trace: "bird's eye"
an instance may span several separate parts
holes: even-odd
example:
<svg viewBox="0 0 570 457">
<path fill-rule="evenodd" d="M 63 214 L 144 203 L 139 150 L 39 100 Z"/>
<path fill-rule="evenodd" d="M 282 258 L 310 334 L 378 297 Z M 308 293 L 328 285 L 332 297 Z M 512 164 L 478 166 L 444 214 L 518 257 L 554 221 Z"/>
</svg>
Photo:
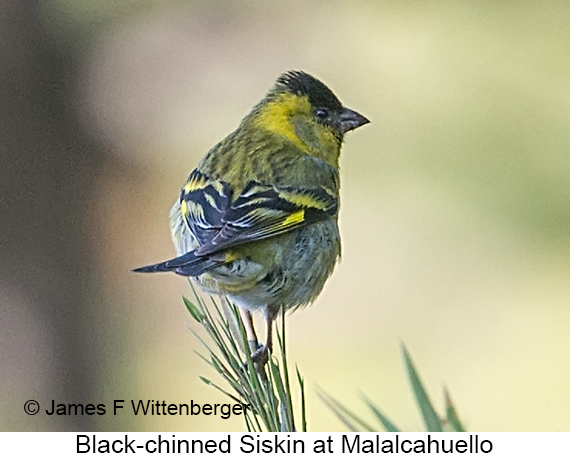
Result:
<svg viewBox="0 0 570 457">
<path fill-rule="evenodd" d="M 318 110 L 317 108 L 315 113 L 318 119 L 322 121 L 326 120 L 327 119 L 329 115 L 327 110 L 322 108 L 319 108 Z"/>
</svg>

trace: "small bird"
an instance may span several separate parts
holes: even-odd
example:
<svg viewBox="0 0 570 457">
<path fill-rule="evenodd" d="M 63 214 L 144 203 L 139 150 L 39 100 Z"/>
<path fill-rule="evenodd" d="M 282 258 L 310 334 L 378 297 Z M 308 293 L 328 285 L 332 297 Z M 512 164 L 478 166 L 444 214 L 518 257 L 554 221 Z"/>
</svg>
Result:
<svg viewBox="0 0 570 457">
<path fill-rule="evenodd" d="M 264 365 L 272 348 L 272 325 L 280 310 L 295 310 L 312 302 L 318 296 L 341 254 L 338 223 L 339 201 L 339 156 L 344 134 L 369 122 L 364 116 L 345 107 L 325 84 L 305 72 L 291 71 L 280 76 L 273 87 L 242 121 L 238 128 L 210 150 L 191 173 L 170 213 L 170 227 L 178 258 L 132 270 L 144 273 L 171 271 L 192 278 L 203 291 L 227 297 L 239 306 L 254 362 Z M 251 312 L 262 311 L 268 328 L 265 345 L 259 345 L 253 324 Z"/>
</svg>

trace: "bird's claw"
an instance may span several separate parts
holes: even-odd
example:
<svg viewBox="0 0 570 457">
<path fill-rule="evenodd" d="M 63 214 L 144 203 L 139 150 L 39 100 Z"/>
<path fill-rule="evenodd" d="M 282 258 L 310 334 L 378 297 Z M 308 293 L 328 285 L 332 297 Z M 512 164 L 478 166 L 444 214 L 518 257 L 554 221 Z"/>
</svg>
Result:
<svg viewBox="0 0 570 457">
<path fill-rule="evenodd" d="M 259 367 L 263 367 L 268 361 L 269 355 L 269 351 L 266 345 L 259 345 L 257 349 L 251 354 L 252 361 Z"/>
</svg>

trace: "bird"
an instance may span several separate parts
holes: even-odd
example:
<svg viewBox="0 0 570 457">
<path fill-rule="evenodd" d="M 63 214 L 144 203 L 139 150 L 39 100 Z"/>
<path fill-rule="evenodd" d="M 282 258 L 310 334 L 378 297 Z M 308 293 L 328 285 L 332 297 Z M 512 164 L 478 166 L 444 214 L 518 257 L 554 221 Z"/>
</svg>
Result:
<svg viewBox="0 0 570 457">
<path fill-rule="evenodd" d="M 243 119 L 237 129 L 209 150 L 190 174 L 170 213 L 170 226 L 177 257 L 158 263 L 134 269 L 138 273 L 170 272 L 189 277 L 206 293 L 225 296 L 238 306 L 253 359 L 258 364 L 265 364 L 272 349 L 272 325 L 280 311 L 293 311 L 312 303 L 320 293 L 341 255 L 340 235 L 338 226 L 340 181 L 339 160 L 342 143 L 346 133 L 370 122 L 366 117 L 344 106 L 335 95 L 323 82 L 303 71 L 283 72 L 266 95 Z M 264 344 L 259 344 L 252 318 L 253 312 L 263 312 L 267 334 Z"/>
</svg>

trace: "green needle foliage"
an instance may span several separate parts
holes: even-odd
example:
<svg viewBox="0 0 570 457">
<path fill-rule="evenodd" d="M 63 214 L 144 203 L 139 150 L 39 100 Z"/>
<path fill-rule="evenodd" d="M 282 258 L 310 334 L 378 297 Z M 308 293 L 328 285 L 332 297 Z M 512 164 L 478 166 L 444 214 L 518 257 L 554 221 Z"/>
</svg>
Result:
<svg viewBox="0 0 570 457">
<path fill-rule="evenodd" d="M 193 301 L 183 297 L 184 303 L 191 316 L 201 325 L 208 338 L 204 338 L 191 328 L 190 329 L 206 350 L 206 355 L 197 354 L 225 380 L 230 388 L 224 388 L 204 377 L 199 377 L 203 382 L 215 388 L 233 401 L 248 406 L 243 410 L 247 430 L 251 432 L 289 432 L 297 430 L 291 392 L 289 369 L 286 353 L 285 320 L 281 314 L 281 325 L 277 332 L 278 350 L 270 356 L 267 364 L 263 367 L 256 366 L 251 358 L 245 330 L 237 307 L 224 298 L 218 300 L 211 298 L 208 306 L 192 287 L 194 295 Z M 420 413 L 427 431 L 466 431 L 448 394 L 445 389 L 445 415 L 441 416 L 436 412 L 407 350 L 402 344 L 402 353 L 409 381 Z M 352 431 L 378 431 L 378 426 L 373 426 L 355 414 L 327 393 L 320 391 L 319 395 L 339 419 Z M 393 432 L 402 431 L 368 397 L 363 395 L 363 400 L 383 430 Z M 296 375 L 300 393 L 300 431 L 307 431 L 304 380 L 296 368 Z"/>
<path fill-rule="evenodd" d="M 465 428 L 461 422 L 447 389 L 444 390 L 445 398 L 445 415 L 441 416 L 436 412 L 420 378 L 417 370 L 406 347 L 402 344 L 402 352 L 408 377 L 414 396 L 417 405 L 424 423 L 426 431 L 434 432 L 441 431 L 464 432 Z M 320 390 L 319 394 L 322 399 L 338 418 L 352 431 L 378 431 L 377 427 L 373 427 L 325 392 Z M 381 410 L 378 406 L 365 396 L 362 397 L 374 417 L 385 431 L 394 432 L 402 431 Z"/>
<path fill-rule="evenodd" d="M 200 376 L 202 381 L 218 390 L 234 401 L 248 406 L 243 410 L 247 431 L 291 432 L 296 430 L 286 352 L 285 321 L 281 315 L 281 328 L 277 331 L 278 351 L 270 356 L 267 364 L 263 367 L 256 366 L 251 358 L 244 327 L 237 307 L 224 298 L 218 300 L 212 299 L 208 307 L 192 286 L 194 294 L 193 301 L 183 297 L 184 303 L 191 316 L 202 326 L 208 338 L 203 338 L 194 330 L 190 329 L 206 350 L 206 355 L 199 354 L 228 384 L 230 388 L 223 388 L 209 379 Z M 301 431 L 306 431 L 304 384 L 303 379 L 297 369 L 297 379 L 300 387 Z"/>
</svg>

